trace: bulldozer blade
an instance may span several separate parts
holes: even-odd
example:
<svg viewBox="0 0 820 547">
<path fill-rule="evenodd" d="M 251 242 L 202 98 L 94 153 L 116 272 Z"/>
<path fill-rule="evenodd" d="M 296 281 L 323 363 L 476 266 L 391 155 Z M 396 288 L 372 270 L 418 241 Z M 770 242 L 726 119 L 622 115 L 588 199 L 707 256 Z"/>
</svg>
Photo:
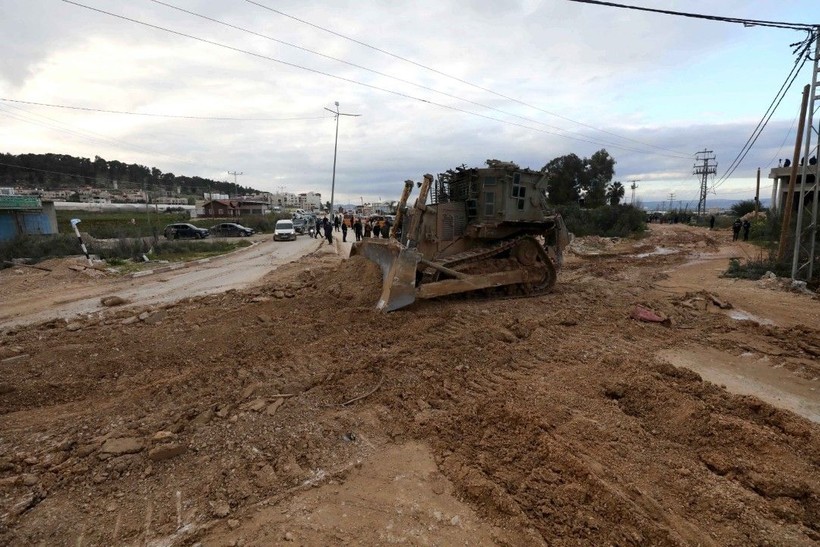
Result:
<svg viewBox="0 0 820 547">
<path fill-rule="evenodd" d="M 355 243 L 352 248 L 351 255 L 361 255 L 378 264 L 382 272 L 382 294 L 375 308 L 386 313 L 411 305 L 416 300 L 416 270 L 422 255 L 414 249 L 406 248 L 393 239 L 387 240 L 372 239 Z"/>
</svg>

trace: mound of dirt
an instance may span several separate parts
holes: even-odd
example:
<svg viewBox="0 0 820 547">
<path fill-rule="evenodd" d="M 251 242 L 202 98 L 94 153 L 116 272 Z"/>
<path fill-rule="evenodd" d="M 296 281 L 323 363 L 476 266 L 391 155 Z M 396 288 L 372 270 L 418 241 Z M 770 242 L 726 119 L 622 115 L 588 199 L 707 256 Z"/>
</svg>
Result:
<svg viewBox="0 0 820 547">
<path fill-rule="evenodd" d="M 372 310 L 381 290 L 381 271 L 366 259 L 314 255 L 279 268 L 258 288 L 195 298 L 160 307 L 108 310 L 102 315 L 73 322 L 53 321 L 0 336 L 0 368 L 0 543 L 12 545 L 195 544 L 266 545 L 287 542 L 310 544 L 435 543 L 443 538 L 516 545 L 746 545 L 813 545 L 820 541 L 820 426 L 753 397 L 735 395 L 657 357 L 658 352 L 708 343 L 728 352 L 747 353 L 752 339 L 779 360 L 802 359 L 820 352 L 817 325 L 794 329 L 735 321 L 689 295 L 684 298 L 651 290 L 652 281 L 686 254 L 658 262 L 617 257 L 592 259 L 602 276 L 592 275 L 579 257 L 561 276 L 553 293 L 535 298 L 499 300 L 453 298 L 421 302 L 387 316 Z M 637 303 L 671 318 L 671 326 L 636 321 L 629 316 Z"/>
</svg>

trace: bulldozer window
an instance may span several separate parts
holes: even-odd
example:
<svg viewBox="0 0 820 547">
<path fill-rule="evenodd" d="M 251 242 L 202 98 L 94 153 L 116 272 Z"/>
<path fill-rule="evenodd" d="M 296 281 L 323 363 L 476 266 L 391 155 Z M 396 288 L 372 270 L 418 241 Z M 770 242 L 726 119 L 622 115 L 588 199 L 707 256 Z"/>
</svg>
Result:
<svg viewBox="0 0 820 547">
<path fill-rule="evenodd" d="M 526 189 L 525 185 L 521 185 L 520 174 L 516 173 L 513 178 L 512 191 L 512 197 L 517 200 L 517 207 L 519 210 L 523 210 L 525 205 Z"/>
<path fill-rule="evenodd" d="M 485 216 L 489 217 L 493 216 L 495 212 L 494 207 L 495 196 L 495 192 L 485 192 L 484 206 L 485 210 Z"/>
</svg>

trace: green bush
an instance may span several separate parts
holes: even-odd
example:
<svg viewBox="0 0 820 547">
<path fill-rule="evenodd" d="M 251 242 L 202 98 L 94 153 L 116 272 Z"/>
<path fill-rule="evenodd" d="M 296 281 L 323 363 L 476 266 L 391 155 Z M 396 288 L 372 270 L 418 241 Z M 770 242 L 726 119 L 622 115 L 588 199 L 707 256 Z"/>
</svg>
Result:
<svg viewBox="0 0 820 547">
<path fill-rule="evenodd" d="M 722 276 L 729 277 L 756 280 L 760 279 L 766 272 L 770 271 L 781 277 L 791 277 L 791 265 L 787 261 L 781 262 L 777 262 L 772 254 L 765 258 L 761 255 L 754 259 L 750 259 L 743 263 L 736 259 L 731 259 L 727 270 Z"/>
<path fill-rule="evenodd" d="M 57 211 L 58 226 L 62 232 L 71 233 L 73 229 L 70 223 L 71 218 L 78 218 L 82 221 L 77 227 L 83 232 L 88 234 L 97 239 L 108 239 L 154 237 L 161 234 L 164 227 L 168 224 L 176 222 L 187 222 L 189 216 L 187 212 L 159 213 L 152 209 L 145 211 L 111 212 L 95 212 L 71 210 L 61 210 Z"/>
<path fill-rule="evenodd" d="M 32 263 L 56 257 L 76 255 L 82 255 L 82 250 L 76 236 L 67 234 L 59 234 L 55 235 L 31 235 L 19 236 L 11 240 L 0 243 L 0 260 L 6 268 L 12 259 L 27 259 Z"/>
<path fill-rule="evenodd" d="M 151 253 L 154 258 L 180 258 L 186 255 L 204 255 L 208 256 L 222 254 L 233 250 L 252 245 L 248 240 L 226 241 L 177 240 L 171 241 L 149 238 L 120 238 L 114 245 L 97 242 L 87 242 L 87 248 L 90 254 L 95 255 L 111 263 L 121 263 L 126 259 L 140 260 L 142 255 Z M 35 263 L 51 258 L 82 255 L 82 251 L 76 236 L 68 234 L 38 236 L 21 236 L 7 242 L 0 243 L 0 268 L 8 267 L 13 259 L 25 259 L 30 263 Z"/>
<path fill-rule="evenodd" d="M 646 227 L 644 211 L 632 205 L 605 206 L 592 209 L 585 209 L 573 204 L 558 207 L 557 209 L 561 214 L 569 231 L 580 237 L 591 235 L 597 235 L 605 237 L 627 237 L 631 235 L 643 233 Z"/>
</svg>

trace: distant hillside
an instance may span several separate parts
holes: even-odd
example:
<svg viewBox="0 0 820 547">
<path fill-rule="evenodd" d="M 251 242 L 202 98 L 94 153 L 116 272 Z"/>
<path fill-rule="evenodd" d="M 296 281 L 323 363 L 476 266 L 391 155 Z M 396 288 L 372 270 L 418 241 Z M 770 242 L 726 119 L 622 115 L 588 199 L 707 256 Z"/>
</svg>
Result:
<svg viewBox="0 0 820 547">
<path fill-rule="evenodd" d="M 119 189 L 165 190 L 176 194 L 177 186 L 183 195 L 199 196 L 206 192 L 229 194 L 230 196 L 257 193 L 255 189 L 231 183 L 194 176 L 175 175 L 171 173 L 164 173 L 159 169 L 136 164 L 127 164 L 114 160 L 108 161 L 98 156 L 92 159 L 58 154 L 0 154 L 0 187 L 12 187 L 37 188 L 45 190 L 67 189 L 86 186 L 110 189 L 116 184 Z"/>
<path fill-rule="evenodd" d="M 664 210 L 681 208 L 685 208 L 691 211 L 697 209 L 697 201 L 691 202 L 679 202 L 675 200 L 671 207 L 668 201 L 642 201 L 641 204 L 643 208 L 651 210 Z M 716 209 L 726 210 L 730 209 L 732 205 L 741 201 L 748 201 L 753 199 L 753 194 L 750 198 L 738 199 L 725 199 L 723 198 L 707 199 L 706 204 L 707 209 Z M 761 198 L 760 202 L 762 207 L 768 207 L 770 202 L 770 198 Z"/>
</svg>

